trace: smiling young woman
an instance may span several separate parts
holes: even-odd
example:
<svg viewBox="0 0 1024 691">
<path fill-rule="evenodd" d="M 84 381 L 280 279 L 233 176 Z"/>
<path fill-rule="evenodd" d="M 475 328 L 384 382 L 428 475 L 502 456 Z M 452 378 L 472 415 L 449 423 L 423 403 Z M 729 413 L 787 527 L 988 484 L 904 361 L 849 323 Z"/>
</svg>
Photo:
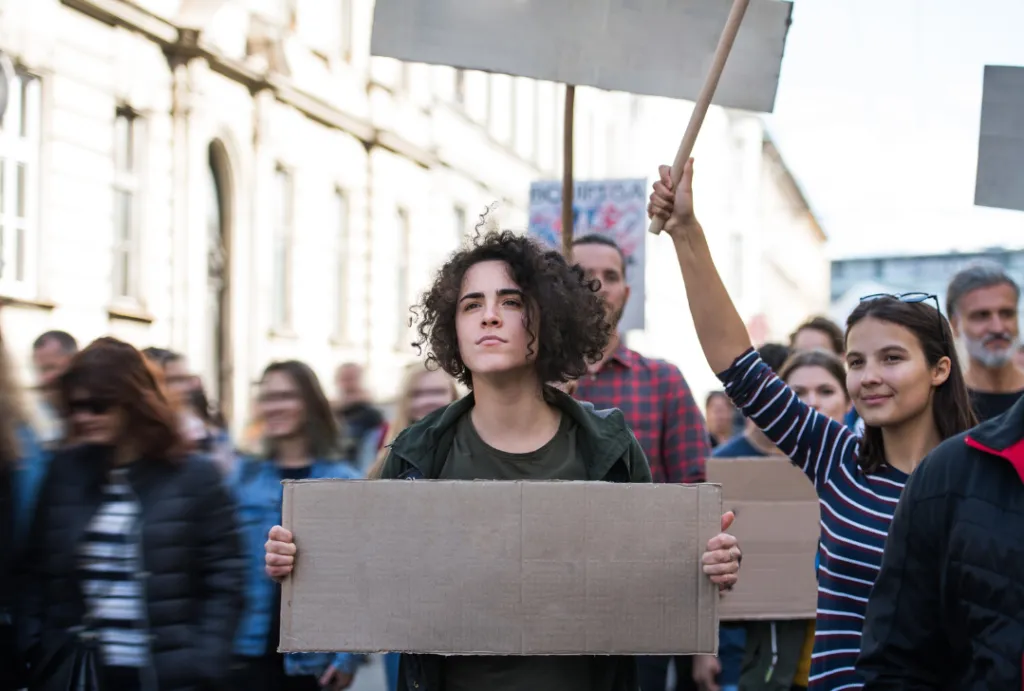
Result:
<svg viewBox="0 0 1024 691">
<path fill-rule="evenodd" d="M 933 295 L 874 296 L 861 302 L 848 319 L 846 332 L 847 388 L 857 411 L 866 423 L 864 439 L 802 400 L 761 361 L 715 267 L 704 231 L 695 215 L 693 204 L 693 161 L 689 161 L 678 189 L 672 191 L 669 167 L 662 166 L 648 212 L 662 219 L 675 248 L 702 351 L 736 404 L 815 484 L 821 503 L 821 537 L 817 625 L 809 689 L 855 689 L 864 684 L 855 668 L 868 596 L 879 571 L 886 536 L 901 493 L 910 473 L 942 440 L 972 427 L 974 420 L 948 321 L 928 303 Z"/>
</svg>

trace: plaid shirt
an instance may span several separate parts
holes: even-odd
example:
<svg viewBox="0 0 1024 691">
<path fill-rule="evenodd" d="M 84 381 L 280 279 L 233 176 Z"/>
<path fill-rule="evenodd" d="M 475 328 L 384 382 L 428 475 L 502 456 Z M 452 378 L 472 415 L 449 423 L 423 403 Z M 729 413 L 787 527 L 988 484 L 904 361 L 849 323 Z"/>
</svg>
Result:
<svg viewBox="0 0 1024 691">
<path fill-rule="evenodd" d="M 692 483 L 705 481 L 705 460 L 711 449 L 703 415 L 697 405 L 685 380 L 677 367 L 664 361 L 649 359 L 620 345 L 596 373 L 586 375 L 578 380 L 575 398 L 593 403 L 598 409 L 617 408 L 623 412 L 626 420 L 647 456 L 654 482 Z"/>
</svg>

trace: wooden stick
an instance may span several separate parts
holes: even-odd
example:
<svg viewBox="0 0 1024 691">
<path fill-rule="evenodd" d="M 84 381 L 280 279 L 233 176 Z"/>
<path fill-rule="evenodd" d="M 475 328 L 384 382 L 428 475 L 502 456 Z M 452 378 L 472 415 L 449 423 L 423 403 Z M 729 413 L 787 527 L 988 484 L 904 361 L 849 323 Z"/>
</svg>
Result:
<svg viewBox="0 0 1024 691">
<path fill-rule="evenodd" d="M 571 264 L 572 245 L 574 237 L 574 179 L 573 174 L 574 104 L 575 86 L 567 83 L 565 95 L 563 138 L 563 178 L 562 201 L 562 249 L 563 255 Z"/>
<path fill-rule="evenodd" d="M 698 96 L 671 170 L 672 190 L 678 186 L 683 174 L 685 165 L 691 154 L 701 126 L 711 103 L 720 78 L 747 9 L 750 0 L 735 0 L 722 33 L 711 65 L 704 84 Z M 663 229 L 663 222 L 658 218 L 653 218 L 648 231 L 658 235 Z"/>
</svg>

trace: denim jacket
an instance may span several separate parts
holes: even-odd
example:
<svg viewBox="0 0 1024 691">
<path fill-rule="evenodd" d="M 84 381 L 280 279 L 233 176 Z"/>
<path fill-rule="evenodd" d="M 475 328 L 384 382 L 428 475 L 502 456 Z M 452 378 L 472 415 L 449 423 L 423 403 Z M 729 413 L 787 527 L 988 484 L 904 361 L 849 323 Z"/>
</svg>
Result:
<svg viewBox="0 0 1024 691">
<path fill-rule="evenodd" d="M 252 457 L 244 457 L 239 459 L 228 481 L 236 497 L 246 561 L 246 604 L 235 640 L 235 653 L 240 656 L 259 657 L 266 652 L 271 625 L 275 583 L 265 574 L 265 544 L 269 530 L 281 522 L 282 496 L 281 476 L 276 466 L 269 460 Z M 285 655 L 285 672 L 287 676 L 320 675 L 331 663 L 344 673 L 354 673 L 360 657 L 349 653 L 290 653 Z M 351 479 L 360 477 L 350 464 L 338 461 L 318 460 L 312 464 L 310 479 L 340 478 Z"/>
<path fill-rule="evenodd" d="M 19 545 L 27 536 L 29 528 L 34 516 L 37 496 L 48 469 L 51 454 L 43 449 L 32 429 L 26 425 L 21 425 L 17 431 L 20 448 L 20 456 L 14 473 L 15 545 Z"/>
</svg>

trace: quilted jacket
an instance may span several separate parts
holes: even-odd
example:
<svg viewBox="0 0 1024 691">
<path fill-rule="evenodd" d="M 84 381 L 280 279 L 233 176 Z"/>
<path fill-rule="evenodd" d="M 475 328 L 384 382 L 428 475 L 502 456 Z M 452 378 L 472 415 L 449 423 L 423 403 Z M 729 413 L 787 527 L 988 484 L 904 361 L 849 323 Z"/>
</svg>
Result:
<svg viewBox="0 0 1024 691">
<path fill-rule="evenodd" d="M 208 691 L 221 688 L 232 661 L 232 642 L 244 603 L 244 563 L 233 501 L 222 483 L 218 467 L 205 459 L 189 458 L 177 463 L 141 460 L 129 467 L 128 478 L 141 506 L 141 545 L 144 571 L 138 574 L 144 588 L 156 686 L 162 691 Z M 86 610 L 79 578 L 77 550 L 89 521 L 100 505 L 108 455 L 104 447 L 84 446 L 61 451 L 54 457 L 41 490 L 25 558 L 18 626 L 20 642 L 31 671 L 48 659 L 64 639 L 67 629 L 81 624 Z"/>
<path fill-rule="evenodd" d="M 858 666 L 869 691 L 944 689 L 967 691 L 1023 689 L 1022 666 L 1024 659 L 1024 397 L 1009 411 L 939 445 L 912 475 L 903 492 L 888 535 L 881 570 L 869 599 Z"/>
</svg>

